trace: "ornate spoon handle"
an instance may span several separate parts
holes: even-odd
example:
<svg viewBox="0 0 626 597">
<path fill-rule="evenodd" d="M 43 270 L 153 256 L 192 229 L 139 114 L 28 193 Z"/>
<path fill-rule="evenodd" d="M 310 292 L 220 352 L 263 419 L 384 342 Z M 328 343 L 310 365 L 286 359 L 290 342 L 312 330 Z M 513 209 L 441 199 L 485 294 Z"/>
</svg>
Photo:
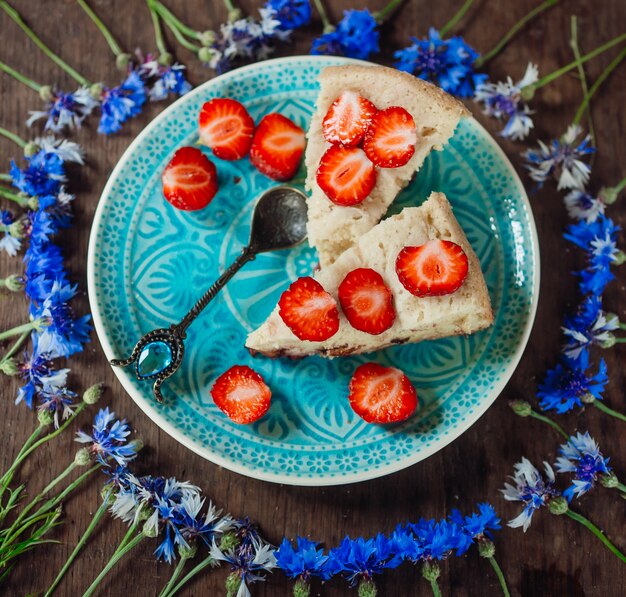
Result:
<svg viewBox="0 0 626 597">
<path fill-rule="evenodd" d="M 237 259 L 228 267 L 214 283 L 189 311 L 179 323 L 173 326 L 172 330 L 182 338 L 185 338 L 185 332 L 188 327 L 225 285 L 238 271 L 242 266 L 256 257 L 256 252 L 247 245 Z"/>
</svg>

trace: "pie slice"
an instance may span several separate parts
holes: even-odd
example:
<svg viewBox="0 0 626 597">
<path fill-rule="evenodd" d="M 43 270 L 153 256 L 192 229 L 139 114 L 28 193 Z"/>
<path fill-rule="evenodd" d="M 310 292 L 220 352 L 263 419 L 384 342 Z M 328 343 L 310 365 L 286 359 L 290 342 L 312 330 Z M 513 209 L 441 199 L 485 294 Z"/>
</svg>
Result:
<svg viewBox="0 0 626 597">
<path fill-rule="evenodd" d="M 469 116 L 469 112 L 461 103 L 438 88 L 407 73 L 381 66 L 346 65 L 326 68 L 320 73 L 320 91 L 307 135 L 305 162 L 308 174 L 306 183 L 310 196 L 308 203 L 308 241 L 317 250 L 322 270 L 335 261 L 340 255 L 380 221 L 397 195 L 409 182 L 432 150 L 441 150 L 452 135 L 461 117 Z M 322 125 L 329 108 L 340 95 L 345 91 L 353 92 L 370 101 L 380 110 L 395 106 L 403 107 L 411 115 L 416 125 L 417 141 L 414 154 L 404 166 L 393 168 L 376 168 L 376 184 L 363 202 L 353 206 L 335 205 L 316 182 L 316 174 L 322 157 L 331 144 L 324 139 Z"/>
<path fill-rule="evenodd" d="M 283 321 L 277 307 L 262 325 L 248 336 L 246 345 L 251 352 L 273 357 L 301 357 L 316 354 L 331 357 L 375 351 L 388 346 L 475 332 L 492 325 L 493 317 L 489 295 L 478 259 L 453 213 L 447 198 L 441 193 L 433 193 L 421 206 L 406 208 L 400 213 L 384 220 L 365 233 L 331 265 L 318 271 L 313 277 L 337 302 L 339 324 L 337 332 L 325 341 L 300 340 Z M 407 246 L 420 246 L 434 239 L 450 241 L 461 247 L 467 258 L 467 274 L 461 286 L 452 293 L 441 296 L 417 296 L 409 292 L 401 282 L 396 271 L 396 257 Z M 349 273 L 359 268 L 369 268 L 380 274 L 387 288 L 391 291 L 395 315 L 392 326 L 376 335 L 354 329 L 339 306 L 338 293 L 339 286 Z"/>
</svg>

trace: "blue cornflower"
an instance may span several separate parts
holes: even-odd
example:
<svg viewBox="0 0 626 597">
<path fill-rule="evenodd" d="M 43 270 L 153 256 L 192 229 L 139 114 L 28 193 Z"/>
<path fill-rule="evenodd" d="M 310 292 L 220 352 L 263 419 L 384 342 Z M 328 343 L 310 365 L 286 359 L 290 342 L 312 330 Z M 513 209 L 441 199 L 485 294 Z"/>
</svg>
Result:
<svg viewBox="0 0 626 597">
<path fill-rule="evenodd" d="M 74 200 L 74 196 L 66 191 L 62 186 L 56 195 L 49 195 L 38 198 L 38 209 L 46 211 L 50 218 L 55 232 L 61 229 L 65 229 L 70 227 L 73 216 L 72 209 L 72 203 Z"/>
<path fill-rule="evenodd" d="M 558 491 L 554 486 L 555 480 L 554 471 L 548 463 L 544 461 L 546 480 L 541 474 L 525 457 L 520 462 L 514 465 L 514 474 L 511 478 L 515 484 L 505 483 L 504 489 L 500 490 L 507 501 L 521 501 L 524 505 L 522 512 L 515 518 L 508 522 L 508 526 L 513 528 L 522 527 L 525 533 L 530 525 L 534 512 L 544 506 L 554 497 L 560 495 Z"/>
<path fill-rule="evenodd" d="M 421 518 L 417 523 L 410 523 L 408 527 L 417 539 L 420 560 L 439 560 L 447 558 L 450 554 L 452 549 L 456 547 L 459 541 L 461 531 L 457 525 L 446 520 L 435 521 L 434 519 L 425 519 Z"/>
<path fill-rule="evenodd" d="M 413 37 L 411 45 L 394 53 L 396 68 L 437 84 L 446 92 L 459 97 L 472 97 L 477 87 L 488 80 L 488 76 L 475 71 L 474 63 L 480 55 L 460 37 L 453 37 L 443 41 L 437 29 L 431 28 L 429 32 L 429 37 L 423 40 Z"/>
<path fill-rule="evenodd" d="M 312 13 L 309 0 L 268 0 L 265 6 L 266 9 L 270 9 L 274 11 L 274 18 L 278 20 L 282 29 L 287 30 L 293 30 L 308 25 L 311 20 Z"/>
<path fill-rule="evenodd" d="M 602 393 L 608 381 L 606 362 L 601 358 L 597 373 L 591 376 L 586 372 L 589 368 L 589 352 L 584 348 L 574 360 L 563 356 L 562 362 L 552 369 L 548 371 L 543 382 L 539 387 L 537 395 L 540 399 L 540 407 L 545 410 L 554 410 L 560 414 L 566 413 L 577 406 L 582 406 L 583 402 L 590 399 L 602 400 Z"/>
<path fill-rule="evenodd" d="M 595 197 L 586 191 L 576 189 L 569 192 L 564 198 L 564 202 L 569 215 L 572 219 L 583 220 L 587 223 L 595 222 L 600 215 L 604 214 L 606 205 L 599 197 Z"/>
<path fill-rule="evenodd" d="M 11 212 L 4 210 L 0 210 L 0 228 L 3 235 L 0 241 L 0 249 L 6 252 L 10 256 L 15 256 L 21 247 L 21 242 L 13 228 L 13 226 L 16 221 Z"/>
<path fill-rule="evenodd" d="M 53 394 L 66 386 L 67 380 L 67 375 L 70 370 L 66 368 L 54 370 L 48 356 L 35 350 L 31 354 L 25 353 L 22 362 L 18 364 L 19 377 L 26 383 L 19 389 L 15 404 L 23 402 L 32 409 L 34 397 L 43 390 L 49 394 Z"/>
<path fill-rule="evenodd" d="M 117 132 L 125 121 L 141 113 L 142 108 L 146 100 L 146 90 L 143 82 L 137 71 L 132 71 L 121 85 L 113 88 L 104 90 L 101 99 L 101 116 L 98 128 L 98 133 L 109 134 Z"/>
<path fill-rule="evenodd" d="M 324 555 L 323 549 L 318 549 L 318 543 L 314 542 L 302 537 L 297 537 L 297 546 L 295 550 L 290 541 L 288 541 L 285 537 L 276 553 L 276 558 L 277 566 L 283 570 L 288 577 L 294 579 L 298 578 L 308 583 L 311 578 L 316 577 L 327 580 L 330 576 L 326 567 L 328 556 Z"/>
<path fill-rule="evenodd" d="M 60 189 L 61 185 L 66 179 L 63 164 L 63 160 L 56 154 L 40 150 L 31 157 L 27 157 L 28 167 L 22 170 L 18 167 L 14 161 L 11 161 L 10 175 L 12 180 L 12 184 L 21 191 L 29 196 L 38 196 L 55 194 Z"/>
<path fill-rule="evenodd" d="M 210 502 L 204 515 L 200 514 L 206 500 L 196 493 L 188 493 L 180 498 L 176 512 L 175 522 L 184 540 L 192 545 L 201 539 L 206 545 L 211 545 L 213 538 L 232 528 L 234 520 L 228 515 L 220 518 L 221 512 Z"/>
<path fill-rule="evenodd" d="M 387 568 L 395 568 L 401 564 L 402 558 L 395 553 L 393 540 L 379 533 L 375 538 L 365 539 L 361 538 L 353 539 L 346 537 L 339 546 L 330 550 L 326 567 L 329 575 L 343 574 L 353 587 L 361 579 L 370 579 L 374 576 L 380 574 Z"/>
<path fill-rule="evenodd" d="M 192 89 L 191 85 L 186 79 L 185 75 L 186 67 L 178 62 L 168 66 L 161 65 L 155 57 L 148 55 L 144 61 L 137 67 L 137 73 L 142 80 L 147 91 L 150 101 L 161 101 L 166 99 L 171 92 L 177 95 L 183 95 Z"/>
<path fill-rule="evenodd" d="M 250 594 L 246 584 L 264 580 L 262 572 L 271 570 L 276 567 L 276 559 L 273 547 L 265 542 L 258 536 L 251 536 L 249 540 L 241 543 L 235 548 L 223 552 L 218 546 L 214 538 L 210 550 L 210 556 L 217 561 L 222 561 L 228 563 L 231 569 L 231 576 L 237 577 L 240 583 L 240 587 L 237 595 L 244 596 Z"/>
<path fill-rule="evenodd" d="M 84 119 L 94 110 L 98 103 L 87 88 L 83 87 L 72 93 L 68 93 L 58 92 L 54 93 L 45 110 L 39 111 L 31 111 L 30 116 L 26 124 L 30 126 L 39 119 L 46 118 L 44 129 L 45 131 L 60 132 L 66 128 L 79 128 Z"/>
<path fill-rule="evenodd" d="M 484 113 L 500 120 L 507 120 L 505 127 L 500 133 L 502 137 L 518 140 L 524 139 L 533 127 L 533 122 L 530 116 L 532 112 L 523 98 L 522 89 L 538 81 L 538 70 L 536 65 L 529 63 L 522 79 L 515 84 L 509 76 L 506 82 L 493 83 L 486 81 L 476 87 L 474 99 L 484 104 Z"/>
<path fill-rule="evenodd" d="M 488 503 L 480 503 L 478 506 L 478 512 L 464 517 L 456 508 L 451 512 L 450 519 L 460 530 L 457 548 L 457 555 L 463 555 L 475 541 L 482 541 L 486 538 L 492 541 L 493 537 L 491 532 L 501 528 L 500 520 L 493 506 Z"/>
<path fill-rule="evenodd" d="M 575 474 L 571 485 L 562 493 L 570 502 L 574 496 L 579 497 L 594 487 L 595 483 L 601 475 L 606 475 L 611 472 L 611 467 L 608 466 L 609 458 L 604 458 L 597 444 L 591 437 L 588 432 L 582 433 L 578 432 L 575 436 L 570 437 L 567 443 L 561 445 L 560 450 L 561 455 L 556 462 L 556 470 L 560 473 L 570 472 Z"/>
<path fill-rule="evenodd" d="M 55 154 L 64 162 L 72 162 L 84 165 L 84 151 L 77 143 L 64 138 L 56 138 L 50 135 L 35 138 L 33 142 L 42 151 L 48 154 Z"/>
<path fill-rule="evenodd" d="M 337 55 L 367 60 L 371 55 L 379 52 L 379 39 L 378 24 L 373 14 L 368 9 L 363 10 L 350 10 L 344 11 L 344 15 L 334 31 L 322 35 L 313 42 L 311 54 Z"/>
<path fill-rule="evenodd" d="M 528 150 L 522 154 L 526 160 L 531 179 L 535 180 L 540 188 L 548 178 L 553 177 L 558 181 L 557 189 L 583 189 L 588 181 L 591 170 L 590 166 L 581 159 L 597 150 L 591 146 L 591 137 L 587 135 L 581 138 L 583 129 L 578 125 L 571 124 L 565 134 L 559 139 L 554 139 L 548 145 L 539 140 L 538 149 Z"/>
<path fill-rule="evenodd" d="M 36 245 L 42 245 L 49 242 L 51 236 L 58 231 L 52 216 L 45 208 L 42 209 L 41 202 L 37 210 L 28 212 L 28 220 L 29 224 L 27 232 L 30 239 L 30 243 Z M 44 206 L 49 204 L 49 198 L 55 201 L 54 196 L 49 195 L 44 197 Z"/>
<path fill-rule="evenodd" d="M 75 317 L 69 302 L 75 295 L 77 287 L 57 280 L 53 282 L 50 293 L 41 304 L 31 303 L 30 311 L 33 318 L 47 318 L 49 325 L 40 331 L 33 333 L 33 343 L 41 353 L 47 353 L 52 358 L 64 356 L 70 356 L 75 353 L 82 351 L 83 345 L 89 341 L 89 334 L 91 329 L 89 324 L 90 316 Z"/>
<path fill-rule="evenodd" d="M 90 443 L 89 451 L 101 464 L 107 464 L 109 459 L 113 459 L 120 465 L 126 466 L 128 462 L 136 457 L 137 446 L 128 442 L 127 438 L 131 432 L 125 420 L 116 420 L 114 412 L 110 412 L 108 406 L 97 413 L 90 434 L 80 430 L 77 433 L 76 441 L 80 443 Z"/>
<path fill-rule="evenodd" d="M 73 401 L 77 394 L 65 387 L 57 388 L 44 388 L 38 394 L 40 401 L 37 408 L 41 411 L 45 410 L 54 415 L 54 423 L 55 427 L 59 428 L 59 419 L 64 420 L 68 418 L 73 414 L 75 405 Z"/>
<path fill-rule="evenodd" d="M 602 308 L 601 298 L 595 295 L 589 295 L 582 303 L 576 315 L 565 320 L 562 329 L 567 339 L 564 349 L 564 354 L 570 358 L 577 358 L 581 351 L 588 348 L 593 344 L 602 346 L 611 341 L 613 337 L 611 332 L 619 328 L 619 319 L 614 315 L 608 315 Z"/>
<path fill-rule="evenodd" d="M 157 497 L 156 502 L 153 506 L 153 511 L 150 517 L 145 521 L 144 531 L 150 536 L 158 536 L 161 531 L 163 534 L 163 539 L 154 552 L 158 560 L 162 559 L 171 564 L 176 557 L 175 546 L 177 545 L 181 548 L 189 548 L 188 544 L 183 537 L 176 522 L 176 510 L 177 504 L 170 500 L 167 500 L 161 497 Z"/>
<path fill-rule="evenodd" d="M 40 304 L 50 295 L 54 282 L 66 283 L 67 277 L 63 262 L 63 258 L 59 247 L 50 243 L 42 245 L 31 243 L 26 252 L 24 260 L 26 264 L 24 277 L 25 283 L 25 292 L 28 298 L 36 304 Z"/>
</svg>

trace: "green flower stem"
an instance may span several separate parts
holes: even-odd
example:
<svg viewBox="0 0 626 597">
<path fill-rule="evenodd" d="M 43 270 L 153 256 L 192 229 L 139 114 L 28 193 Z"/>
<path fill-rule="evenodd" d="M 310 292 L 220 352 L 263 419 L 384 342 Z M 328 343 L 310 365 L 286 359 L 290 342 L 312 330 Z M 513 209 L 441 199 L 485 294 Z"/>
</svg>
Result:
<svg viewBox="0 0 626 597">
<path fill-rule="evenodd" d="M 29 338 L 30 334 L 30 330 L 23 332 L 17 339 L 0 361 L 0 365 L 1 364 L 11 358 L 20 348 L 25 341 Z"/>
<path fill-rule="evenodd" d="M 615 487 L 616 488 L 622 493 L 626 496 L 626 485 L 618 481 Z"/>
<path fill-rule="evenodd" d="M 176 567 L 167 583 L 164 587 L 159 594 L 159 597 L 167 597 L 181 574 L 182 573 L 187 561 L 190 558 L 181 556 L 178 562 Z"/>
<path fill-rule="evenodd" d="M 26 146 L 26 142 L 18 135 L 0 126 L 0 135 L 12 141 L 18 145 L 22 149 Z"/>
<path fill-rule="evenodd" d="M 61 68 L 71 77 L 82 86 L 90 86 L 90 82 L 50 49 L 23 20 L 18 12 L 4 0 L 0 0 L 0 6 L 10 17 L 26 34 L 38 47 L 41 51 Z"/>
<path fill-rule="evenodd" d="M 434 597 L 441 597 L 441 592 L 438 583 L 439 582 L 435 579 L 431 579 L 430 582 L 431 587 L 432 591 Z"/>
<path fill-rule="evenodd" d="M 158 50 L 161 56 L 169 54 L 167 47 L 165 43 L 162 29 L 159 16 L 155 9 L 153 0 L 146 0 L 152 19 L 155 36 L 155 42 Z"/>
<path fill-rule="evenodd" d="M 74 415 L 70 417 L 60 426 L 54 431 L 46 435 L 32 444 L 32 445 L 18 455 L 11 466 L 0 479 L 0 498 L 8 485 L 7 478 L 11 478 L 21 463 L 34 451 L 42 445 L 53 439 L 62 433 L 79 415 L 88 405 L 86 402 L 81 402 L 76 409 Z"/>
<path fill-rule="evenodd" d="M 140 531 L 135 537 L 131 539 L 123 549 L 116 551 L 107 564 L 102 570 L 83 595 L 83 597 L 90 597 L 95 591 L 100 583 L 108 573 L 122 558 L 142 541 L 146 536 Z"/>
<path fill-rule="evenodd" d="M 167 21 L 177 29 L 181 33 L 195 40 L 199 40 L 201 36 L 201 33 L 186 25 L 179 19 L 164 5 L 159 0 L 155 0 L 153 3 L 154 7 L 164 20 Z"/>
<path fill-rule="evenodd" d="M 442 38 L 457 25 L 460 21 L 465 15 L 472 5 L 474 0 L 466 0 L 459 10 L 457 12 L 440 30 L 440 34 Z"/>
<path fill-rule="evenodd" d="M 63 472 L 54 479 L 34 498 L 24 507 L 11 526 L 8 531 L 7 536 L 12 538 L 12 534 L 19 528 L 19 524 L 23 521 L 31 510 L 55 487 L 70 474 L 71 474 L 76 467 L 76 463 L 72 461 L 64 470 Z"/>
<path fill-rule="evenodd" d="M 100 31 L 108 44 L 113 53 L 116 57 L 124 53 L 121 47 L 112 34 L 102 21 L 85 0 L 76 0 L 79 5 L 86 13 Z"/>
<path fill-rule="evenodd" d="M 192 52 L 197 54 L 200 48 L 200 47 L 188 40 L 169 18 L 166 14 L 168 11 L 163 12 L 160 3 L 154 1 L 153 5 L 154 9 L 163 20 L 163 21 L 173 34 L 180 45 Z"/>
<path fill-rule="evenodd" d="M 580 60 L 576 60 L 543 77 L 535 83 L 524 88 L 526 90 L 531 90 L 533 91 L 545 86 L 573 69 L 578 67 L 579 64 L 583 64 L 626 40 L 626 33 L 616 37 L 599 47 L 583 56 Z"/>
<path fill-rule="evenodd" d="M 623 562 L 626 563 L 626 556 L 604 535 L 600 529 L 585 517 L 568 509 L 565 513 L 567 516 L 583 525 L 593 533 L 611 552 Z"/>
<path fill-rule="evenodd" d="M 217 563 L 212 557 L 208 556 L 192 569 L 182 578 L 180 582 L 169 591 L 166 595 L 162 595 L 161 597 L 170 597 L 174 595 L 179 591 L 195 576 L 203 570 L 209 566 L 213 566 Z"/>
<path fill-rule="evenodd" d="M 625 187 L 626 189 L 626 177 L 625 177 L 616 185 L 611 189 L 614 190 L 616 194 L 619 194 Z M 626 323 L 621 323 L 621 321 L 619 325 L 620 329 L 626 330 Z"/>
<path fill-rule="evenodd" d="M 17 336 L 21 336 L 25 333 L 29 333 L 34 330 L 39 330 L 46 326 L 45 325 L 47 320 L 44 318 L 38 318 L 32 321 L 15 327 L 0 333 L 0 341 Z"/>
<path fill-rule="evenodd" d="M 489 562 L 495 571 L 501 586 L 504 597 L 510 597 L 510 593 L 503 573 L 500 567 L 495 558 L 493 556 L 486 558 Z"/>
<path fill-rule="evenodd" d="M 574 14 L 571 18 L 571 37 L 570 42 L 575 60 L 580 61 L 581 57 L 580 49 L 578 41 L 578 31 L 577 18 Z M 587 96 L 589 89 L 585 70 L 583 65 L 579 63 L 577 67 L 583 93 L 583 97 Z M 596 146 L 595 133 L 591 111 L 588 105 L 586 109 L 587 117 L 587 127 L 592 141 L 592 145 Z"/>
<path fill-rule="evenodd" d="M 373 15 L 375 19 L 378 24 L 383 24 L 392 14 L 405 0 L 390 0 L 387 5 L 380 10 L 375 12 Z M 467 0 L 471 4 L 474 0 Z"/>
<path fill-rule="evenodd" d="M 43 597 L 50 597 L 54 592 L 78 555 L 87 542 L 96 527 L 106 512 L 110 502 L 109 499 L 112 493 L 108 492 L 102 503 L 94 514 L 90 523 L 56 577 L 45 593 Z"/>
<path fill-rule="evenodd" d="M 241 11 L 235 5 L 233 1 L 234 0 L 224 0 L 224 4 L 229 14 L 229 21 L 235 20 L 232 15 L 240 15 Z"/>
<path fill-rule="evenodd" d="M 575 124 L 579 124 L 588 108 L 590 100 L 604 82 L 626 57 L 626 48 L 617 55 L 598 77 L 594 83 L 585 95 L 574 117 L 573 122 Z"/>
<path fill-rule="evenodd" d="M 322 0 L 313 0 L 313 2 L 319 15 L 322 22 L 323 28 L 324 33 L 332 32 L 335 28 L 332 24 L 329 18 L 325 8 Z"/>
<path fill-rule="evenodd" d="M 12 176 L 6 173 L 0 173 L 0 181 L 12 182 Z"/>
<path fill-rule="evenodd" d="M 533 410 L 532 410 L 530 414 L 531 417 L 538 420 L 543 422 L 549 425 L 554 429 L 567 440 L 569 440 L 569 434 L 557 423 L 551 419 Z"/>
<path fill-rule="evenodd" d="M 20 73 L 5 63 L 0 60 L 0 70 L 1 70 L 38 93 L 42 90 L 42 86 L 31 79 Z"/>
<path fill-rule="evenodd" d="M 29 198 L 18 194 L 11 191 L 7 189 L 0 188 L 0 196 L 16 203 L 22 207 L 26 207 L 29 202 Z"/>
<path fill-rule="evenodd" d="M 614 410 L 608 407 L 599 400 L 594 400 L 592 404 L 597 408 L 603 412 L 620 420 L 626 423 L 626 417 L 625 415 Z"/>
<path fill-rule="evenodd" d="M 555 5 L 560 0 L 546 0 L 530 11 L 512 26 L 511 28 L 490 51 L 484 54 L 477 59 L 474 64 L 478 68 L 483 66 L 501 52 L 504 48 L 519 31 L 530 21 L 547 9 Z"/>
</svg>

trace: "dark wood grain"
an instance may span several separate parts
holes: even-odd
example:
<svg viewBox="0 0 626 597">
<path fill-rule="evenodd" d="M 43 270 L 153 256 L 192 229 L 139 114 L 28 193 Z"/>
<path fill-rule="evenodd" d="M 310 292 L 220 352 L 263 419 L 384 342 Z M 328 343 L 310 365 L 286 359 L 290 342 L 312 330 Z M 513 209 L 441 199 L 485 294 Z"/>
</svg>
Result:
<svg viewBox="0 0 626 597">
<path fill-rule="evenodd" d="M 391 530 L 399 520 L 444 516 L 455 506 L 466 509 L 481 500 L 492 500 L 505 519 L 515 516 L 519 508 L 505 503 L 497 492 L 522 454 L 537 462 L 554 459 L 559 439 L 540 423 L 516 418 L 507 407 L 508 399 L 533 396 L 537 378 L 552 364 L 560 343 L 559 326 L 563 313 L 576 298 L 570 271 L 581 257 L 568 249 L 560 236 L 567 219 L 560 198 L 551 185 L 531 198 L 539 232 L 543 267 L 539 310 L 528 348 L 512 380 L 490 410 L 455 442 L 432 457 L 402 472 L 366 483 L 318 489 L 274 485 L 236 475 L 196 456 L 157 428 L 127 396 L 110 369 L 95 337 L 85 352 L 72 360 L 71 385 L 79 391 L 100 380 L 107 384 L 105 402 L 129 419 L 147 446 L 138 463 L 141 471 L 189 479 L 201 485 L 219 506 L 237 515 L 248 515 L 259 521 L 266 536 L 275 543 L 284 535 L 308 534 L 328 544 L 336 544 L 345 534 L 364 535 Z M 571 521 L 541 512 L 525 535 L 519 530 L 505 529 L 497 536 L 498 557 L 515 595 L 616 597 L 625 594 L 626 569 L 591 536 Z M 581 46 L 587 50 L 624 31 L 626 6 L 623 0 L 565 0 L 525 31 L 488 67 L 492 78 L 521 77 L 528 61 L 537 62 L 544 74 L 572 59 L 569 44 L 569 15 L 579 15 Z M 111 170 L 130 141 L 165 105 L 152 105 L 114 137 L 97 136 L 93 120 L 76 136 L 90 155 L 87 167 L 73 172 L 72 189 L 76 194 L 76 226 L 61 239 L 73 277 L 81 287 L 80 310 L 88 310 L 85 288 L 86 252 L 90 226 L 99 195 Z M 15 4 L 48 43 L 91 80 L 115 81 L 119 78 L 105 42 L 73 1 L 15 0 Z M 93 482 L 67 503 L 64 524 L 55 534 L 60 543 L 31 553 L 20 563 L 1 592 L 15 596 L 45 589 L 78 539 L 99 502 L 99 483 Z M 626 87 L 623 69 L 608 81 L 593 104 L 600 155 L 594 165 L 593 188 L 614 183 L 624 176 Z M 381 61 L 389 64 L 393 49 L 407 44 L 410 35 L 424 36 L 429 25 L 442 26 L 461 1 L 407 0 L 393 21 L 382 28 Z M 167 580 L 171 567 L 154 562 L 153 545 L 145 545 L 116 569 L 101 587 L 101 595 L 155 595 Z M 503 2 L 486 0 L 478 1 L 458 28 L 478 50 L 488 50 L 504 31 L 538 1 Z M 532 103 L 537 112 L 535 137 L 547 139 L 563 133 L 581 98 L 579 82 L 571 75 L 540 92 Z M 95 8 L 126 48 L 154 49 L 152 31 L 145 5 L 139 0 L 91 0 Z M 39 54 L 4 13 L 0 17 L 0 57 L 41 82 L 71 87 L 71 81 Z M 444 594 L 459 596 L 499 595 L 499 588 L 490 567 L 474 553 L 444 563 L 441 583 Z M 125 530 L 118 521 L 107 520 L 68 575 L 58 595 L 80 595 L 112 552 Z M 588 429 L 611 457 L 618 474 L 626 477 L 626 446 L 623 426 L 593 409 L 561 419 L 568 430 Z M 5 403 L 0 461 L 4 469 L 34 426 L 34 415 L 23 406 L 12 405 L 18 384 L 4 379 L 2 396 Z M 623 504 L 613 492 L 600 488 L 575 506 L 597 524 L 626 549 L 626 527 Z M 76 449 L 69 434 L 42 450 L 19 473 L 31 493 L 64 468 Z M 28 109 L 39 108 L 38 96 L 5 76 L 0 77 L 0 123 L 27 137 L 31 133 L 24 124 Z M 216 27 L 227 14 L 219 0 L 169 0 L 172 10 L 200 30 Z M 380 595 L 428 595 L 430 590 L 417 569 L 406 566 L 380 578 Z M 623 347 L 606 353 L 611 379 L 605 400 L 616 409 L 626 411 Z M 224 570 L 202 575 L 184 595 L 223 595 Z M 1 329 L 23 322 L 27 306 L 21 298 L 0 302 Z M 289 595 L 289 585 L 278 572 L 268 582 L 254 587 L 255 596 Z M 624 317 L 624 272 L 606 295 L 606 307 Z M 188 66 L 191 81 L 197 85 L 213 75 L 184 50 L 175 51 Z M 317 22 L 280 53 L 306 53 L 320 28 Z M 16 148 L 4 140 L 0 141 L 0 169 L 5 172 Z M 349 594 L 344 582 L 332 581 L 319 592 L 330 597 Z M 501 143 L 521 173 L 520 144 Z M 334 18 L 352 3 L 348 0 L 326 1 Z M 588 65 L 592 79 L 610 61 L 607 55 Z M 0 273 L 15 271 L 17 261 L 3 258 Z M 610 212 L 624 226 L 626 220 L 622 204 Z M 367 5 L 374 10 L 385 3 L 378 0 Z M 255 2 L 242 2 L 244 9 L 253 9 Z M 487 120 L 486 125 L 494 134 L 498 127 Z M 475 105 L 468 106 L 484 121 Z"/>
</svg>

